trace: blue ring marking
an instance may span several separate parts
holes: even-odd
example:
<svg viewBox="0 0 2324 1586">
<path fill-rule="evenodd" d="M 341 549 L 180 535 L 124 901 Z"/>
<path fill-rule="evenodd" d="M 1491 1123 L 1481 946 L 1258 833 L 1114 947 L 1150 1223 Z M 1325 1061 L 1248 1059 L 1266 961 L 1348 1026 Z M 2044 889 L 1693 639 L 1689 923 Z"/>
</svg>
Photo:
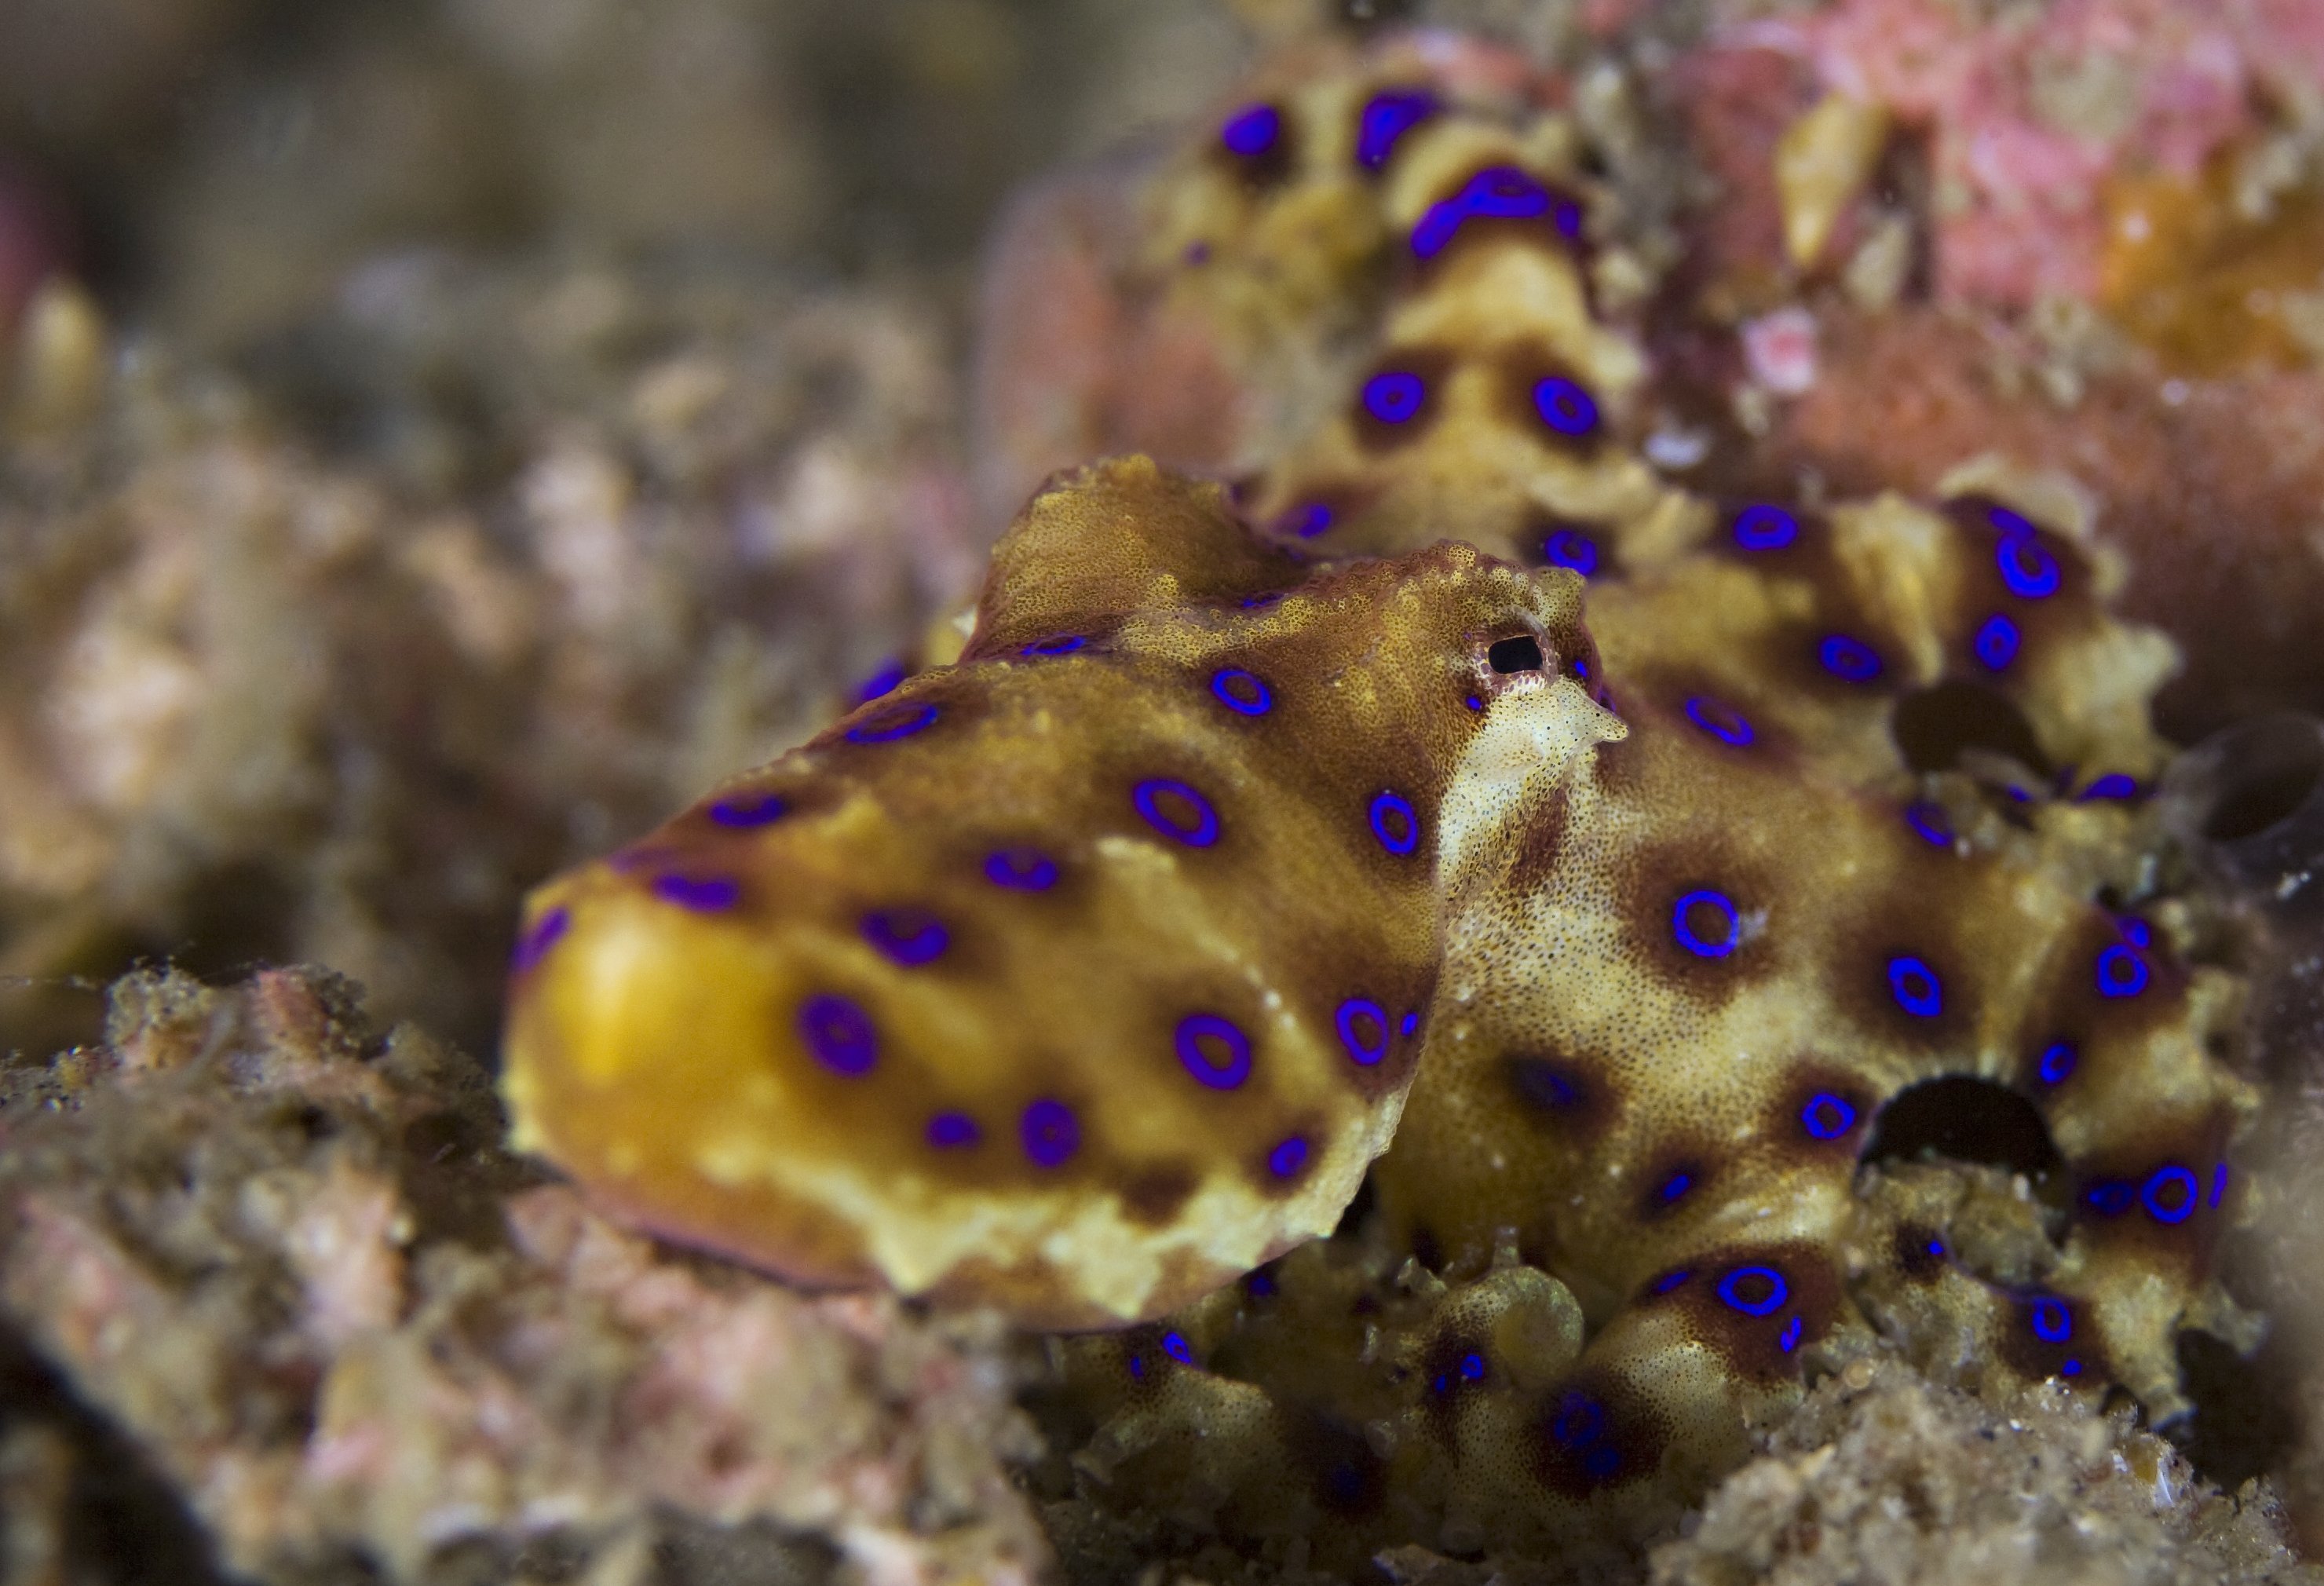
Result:
<svg viewBox="0 0 2324 1586">
<path fill-rule="evenodd" d="M 1814 1139 L 1825 1140 L 1837 1139 L 1847 1133 L 1855 1124 L 1857 1114 L 1855 1107 L 1845 1099 L 1831 1093 L 1819 1093 L 1811 1098 L 1803 1110 L 1802 1121 L 1806 1132 Z"/>
<path fill-rule="evenodd" d="M 1820 641 L 1817 651 L 1819 662 L 1827 671 L 1842 680 L 1852 683 L 1868 682 L 1878 677 L 1884 669 L 1881 658 L 1869 646 L 1848 635 L 1836 633 L 1826 636 Z"/>
<path fill-rule="evenodd" d="M 1950 850 L 1954 840 L 1946 814 L 1941 806 L 1923 799 L 1909 806 L 1904 812 L 1906 822 L 1923 839 L 1940 848 Z"/>
<path fill-rule="evenodd" d="M 1738 548 L 1750 551 L 1777 549 L 1793 544 L 1801 529 L 1797 516 L 1785 510 L 1769 503 L 1753 503 L 1738 512 L 1731 527 L 1731 535 Z"/>
<path fill-rule="evenodd" d="M 1680 1170 L 1665 1180 L 1656 1192 L 1658 1200 L 1665 1205 L 1674 1203 L 1684 1196 L 1694 1184 L 1694 1175 Z"/>
<path fill-rule="evenodd" d="M 1700 729 L 1732 747 L 1747 746 L 1754 741 L 1755 733 L 1748 721 L 1724 703 L 1710 696 L 1690 696 L 1685 705 L 1685 715 Z"/>
<path fill-rule="evenodd" d="M 844 735 L 848 742 L 862 744 L 875 744 L 890 742 L 916 734 L 934 724 L 939 716 L 937 706 L 923 703 L 916 706 L 899 707 L 879 713 L 872 718 L 848 729 Z"/>
<path fill-rule="evenodd" d="M 1162 1337 L 1161 1346 L 1166 1355 L 1183 1365 L 1193 1367 L 1195 1363 L 1193 1350 L 1182 1332 L 1173 1330 L 1165 1332 Z"/>
<path fill-rule="evenodd" d="M 2072 1335 L 2071 1312 L 2062 1301 L 2051 1296 L 2038 1296 L 2032 1301 L 2030 1308 L 2030 1323 L 2034 1335 L 2043 1342 L 2062 1343 Z"/>
<path fill-rule="evenodd" d="M 1034 1165 L 1043 1168 L 1056 1167 L 1073 1156 L 1081 1143 L 1078 1120 L 1069 1108 L 1053 1098 L 1038 1098 L 1025 1108 L 1019 1120 L 1019 1136 L 1022 1151 Z"/>
<path fill-rule="evenodd" d="M 1251 671 L 1228 667 L 1216 672 L 1211 679 L 1211 690 L 1221 702 L 1238 714 L 1249 716 L 1263 715 L 1269 711 L 1273 703 L 1271 691 L 1266 682 Z"/>
<path fill-rule="evenodd" d="M 718 912 L 732 908 L 742 895 L 738 881 L 726 877 L 693 878 L 675 873 L 666 873 L 655 879 L 650 889 L 656 898 L 695 912 Z"/>
<path fill-rule="evenodd" d="M 733 828 L 748 829 L 772 823 L 788 812 L 788 802 L 778 794 L 769 793 L 757 796 L 745 795 L 713 802 L 708 810 L 711 819 L 717 824 Z"/>
<path fill-rule="evenodd" d="M 1946 1252 L 1945 1247 L 1941 1239 L 1932 1238 L 1924 1247 L 1925 1253 L 1932 1258 L 1944 1259 Z"/>
<path fill-rule="evenodd" d="M 1571 438 L 1584 438 L 1596 432 L 1600 423 L 1600 406 L 1592 394 L 1579 383 L 1566 377 L 1552 375 L 1537 381 L 1532 390 L 1532 401 L 1538 417 L 1554 433 Z"/>
<path fill-rule="evenodd" d="M 1335 1028 L 1340 1040 L 1351 1058 L 1360 1066 L 1371 1066 L 1381 1061 L 1389 1051 L 1391 1028 L 1386 1011 L 1376 1002 L 1361 997 L 1352 997 L 1340 1004 L 1334 1014 Z M 1377 1037 L 1370 1039 L 1363 1038 L 1356 1027 L 1359 1019 L 1370 1019 L 1377 1025 Z"/>
<path fill-rule="evenodd" d="M 1550 1425 L 1550 1434 L 1554 1441 L 1570 1449 L 1579 1450 L 1598 1443 L 1605 1431 L 1606 1415 L 1603 1406 L 1584 1395 L 1571 1392 L 1566 1395 Z"/>
<path fill-rule="evenodd" d="M 2061 1040 L 2051 1043 L 2041 1054 L 2036 1073 L 2044 1084 L 2056 1085 L 2073 1074 L 2079 1060 L 2078 1048 L 2071 1043 Z"/>
<path fill-rule="evenodd" d="M 2145 990 L 2151 980 L 2151 972 L 2142 958 L 2130 947 L 2118 944 L 2107 946 L 2098 955 L 2095 969 L 2096 985 L 2101 996 L 2111 999 L 2135 997 Z"/>
<path fill-rule="evenodd" d="M 1246 160 L 1262 157 L 1275 147 L 1280 135 L 1282 121 L 1281 113 L 1272 105 L 1261 104 L 1244 108 L 1230 118 L 1221 129 L 1221 143 L 1231 153 Z"/>
<path fill-rule="evenodd" d="M 1415 808 L 1407 799 L 1392 789 L 1384 789 L 1375 796 L 1369 807 L 1368 816 L 1372 832 L 1384 849 L 1392 855 L 1408 855 L 1417 848 L 1420 836 L 1420 824 Z"/>
<path fill-rule="evenodd" d="M 2062 1361 L 2059 1369 L 2059 1375 L 2062 1378 L 2070 1379 L 2080 1376 L 2084 1369 L 2081 1360 L 2074 1359 L 2069 1359 Z"/>
<path fill-rule="evenodd" d="M 2116 926 L 2126 941 L 2135 947 L 2142 949 L 2149 947 L 2153 941 L 2153 931 L 2148 922 L 2135 916 L 2117 916 L 2116 921 Z"/>
<path fill-rule="evenodd" d="M 2155 1170 L 2141 1188 L 2141 1201 L 2149 1216 L 2164 1225 L 2178 1225 L 2190 1218 L 2201 1202 L 2200 1187 L 2194 1173 L 2183 1166 L 2170 1164 Z M 2175 1186 L 2179 1193 L 2172 1205 L 2164 1205 L 2164 1194 Z"/>
<path fill-rule="evenodd" d="M 1386 425 L 1403 425 L 1417 415 L 1427 397 L 1425 383 L 1418 374 L 1404 370 L 1389 370 L 1374 374 L 1364 384 L 1361 394 L 1362 406 L 1373 419 Z"/>
<path fill-rule="evenodd" d="M 1765 1317 L 1780 1309 L 1789 1297 L 1788 1284 L 1779 1270 L 1768 1266 L 1752 1265 L 1736 1268 L 1722 1277 L 1716 1287 L 1719 1298 L 1732 1309 L 1748 1316 Z M 1746 1298 L 1740 1289 L 1741 1281 L 1751 1278 L 1765 1279 L 1768 1292 L 1756 1302 Z"/>
<path fill-rule="evenodd" d="M 1611 1476 L 1619 1468 L 1620 1457 L 1618 1448 L 1609 1443 L 1602 1443 L 1592 1449 L 1582 1457 L 1583 1474 L 1597 1480 L 1603 1480 Z"/>
<path fill-rule="evenodd" d="M 1523 1100 L 1531 1104 L 1554 1111 L 1561 1111 L 1574 1104 L 1582 1097 L 1580 1087 L 1545 1061 L 1538 1058 L 1518 1058 L 1509 1065 L 1514 1082 Z"/>
<path fill-rule="evenodd" d="M 1416 259 L 1430 261 L 1451 244 L 1469 219 L 1528 219 L 1548 215 L 1557 231 L 1570 240 L 1578 240 L 1582 221 L 1581 208 L 1572 199 L 1554 193 L 1538 181 L 1512 166 L 1485 168 L 1472 174 L 1458 193 L 1428 207 L 1413 231 L 1409 244 Z"/>
<path fill-rule="evenodd" d="M 1239 1088 L 1248 1078 L 1253 1066 L 1250 1039 L 1232 1021 L 1213 1013 L 1199 1012 L 1188 1015 L 1178 1023 L 1175 1036 L 1175 1049 L 1181 1064 L 1198 1082 L 1212 1089 L 1229 1090 Z M 1224 1046 L 1223 1061 L 1215 1057 L 1206 1040 Z"/>
<path fill-rule="evenodd" d="M 1189 847 L 1204 848 L 1215 843 L 1221 832 L 1220 819 L 1214 807 L 1199 791 L 1185 782 L 1171 779 L 1150 779 L 1135 785 L 1131 798 L 1139 814 L 1154 830 Z M 1190 806 L 1191 822 L 1172 817 L 1162 802 L 1167 797 Z"/>
<path fill-rule="evenodd" d="M 1255 1270 L 1247 1277 L 1244 1283 L 1246 1293 L 1255 1297 L 1265 1297 L 1274 1296 L 1277 1286 L 1271 1276 L 1264 1270 Z"/>
<path fill-rule="evenodd" d="M 1973 652 L 1979 662 L 1989 670 L 1998 672 L 2005 670 L 2015 658 L 2020 648 L 2021 635 L 2016 623 L 2005 614 L 1996 613 L 1987 617 L 1977 631 L 1972 641 Z"/>
<path fill-rule="evenodd" d="M 1460 1375 L 1469 1381 L 1481 1381 L 1486 1374 L 1486 1363 L 1480 1353 L 1471 1352 L 1463 1356 L 1460 1367 Z"/>
<path fill-rule="evenodd" d="M 856 701 L 859 705 L 869 703 L 891 692 L 903 681 L 908 673 L 901 660 L 892 658 L 881 663 L 857 689 Z"/>
<path fill-rule="evenodd" d="M 1465 696 L 1464 703 L 1467 708 L 1473 712 L 1481 712 L 1484 708 L 1484 700 L 1479 696 L 1472 694 Z"/>
<path fill-rule="evenodd" d="M 1282 601 L 1285 595 L 1284 591 L 1268 591 L 1240 599 L 1237 604 L 1240 609 L 1257 609 L 1269 607 Z"/>
<path fill-rule="evenodd" d="M 1298 1173 L 1305 1164 L 1310 1153 L 1308 1142 L 1299 1136 L 1291 1136 L 1273 1147 L 1268 1157 L 1268 1166 L 1270 1173 L 1277 1178 L 1288 1178 Z"/>
<path fill-rule="evenodd" d="M 1436 113 L 1440 106 L 1434 95 L 1420 90 L 1388 91 L 1375 96 L 1360 112 L 1356 152 L 1357 163 L 1367 170 L 1379 171 L 1385 165 L 1404 134 Z"/>
<path fill-rule="evenodd" d="M 1420 1017 L 1416 1010 L 1406 1012 L 1399 1023 L 1399 1033 L 1406 1037 L 1412 1036 L 1419 1028 Z"/>
<path fill-rule="evenodd" d="M 1918 1018 L 1934 1018 L 1941 1011 L 1941 984 L 1935 972 L 1924 960 L 1910 955 L 1900 955 L 1888 960 L 1887 979 L 1892 997 L 1905 1012 Z"/>
<path fill-rule="evenodd" d="M 867 914 L 861 922 L 861 932 L 866 941 L 893 963 L 902 967 L 914 967 L 930 963 L 945 952 L 949 943 L 949 931 L 939 920 L 922 911 L 882 911 Z"/>
<path fill-rule="evenodd" d="M 2226 1163 L 2222 1162 L 2215 1166 L 2207 1203 L 2209 1207 L 2217 1209 L 2220 1204 L 2229 1179 L 2229 1168 Z"/>
<path fill-rule="evenodd" d="M 1132 1379 L 1142 1380 L 1145 1375 L 1145 1363 L 1142 1355 L 1132 1353 L 1127 1359 L 1127 1369 Z"/>
<path fill-rule="evenodd" d="M 1047 890 L 1057 881 L 1059 871 L 1055 861 L 1034 848 L 1020 846 L 996 850 L 988 855 L 983 865 L 984 875 L 992 884 L 1014 890 L 1037 891 Z"/>
<path fill-rule="evenodd" d="M 878 1054 L 878 1036 L 863 1009 L 845 997 L 825 993 L 809 997 L 800 1007 L 796 1019 L 798 1033 L 812 1056 L 826 1068 L 845 1077 L 861 1077 L 874 1066 Z"/>
<path fill-rule="evenodd" d="M 1665 1274 L 1655 1280 L 1651 1286 L 1651 1293 L 1659 1296 L 1667 1294 L 1684 1285 L 1692 1275 L 1691 1268 L 1678 1268 Z"/>
<path fill-rule="evenodd" d="M 1803 1323 L 1801 1317 L 1794 1315 L 1787 1323 L 1778 1340 L 1780 1350 L 1785 1353 L 1794 1352 L 1803 1334 Z"/>
<path fill-rule="evenodd" d="M 1064 634 L 1037 640 L 1021 646 L 1019 654 L 1027 657 L 1044 658 L 1074 653 L 1085 648 L 1089 641 L 1085 635 Z"/>
<path fill-rule="evenodd" d="M 535 969 L 570 927 L 571 917 L 569 910 L 561 905 L 550 909 L 519 936 L 512 955 L 512 973 L 521 973 Z"/>
<path fill-rule="evenodd" d="M 1996 562 L 2005 586 L 2012 595 L 2026 599 L 2043 599 L 2056 593 L 2061 584 L 2061 573 L 2056 558 L 2041 542 L 2036 533 L 2028 523 L 2022 531 L 2013 529 L 2004 533 L 1996 547 Z"/>
<path fill-rule="evenodd" d="M 1733 901 L 1723 894 L 1709 890 L 1695 890 L 1683 894 L 1674 903 L 1672 918 L 1672 931 L 1679 945 L 1692 954 L 1716 960 L 1730 955 L 1739 943 L 1740 917 Z M 1715 939 L 1696 933 L 1688 917 L 1697 908 L 1708 908 L 1723 917 L 1723 927 Z"/>
<path fill-rule="evenodd" d="M 1542 555 L 1546 565 L 1568 568 L 1587 578 L 1596 573 L 1600 561 L 1600 548 L 1591 536 L 1573 528 L 1557 529 L 1545 535 L 1542 542 Z"/>
<path fill-rule="evenodd" d="M 2081 800 L 2113 799 L 2127 799 L 2135 796 L 2138 790 L 2135 779 L 2126 774 L 2116 772 L 2103 775 L 2095 780 L 2079 796 Z"/>
<path fill-rule="evenodd" d="M 2100 1180 L 2085 1191 L 2084 1199 L 2092 1210 L 2104 1216 L 2115 1216 L 2127 1211 L 2136 1197 L 2136 1190 L 2125 1179 Z"/>
<path fill-rule="evenodd" d="M 1318 502 L 1309 502 L 1288 508 L 1276 520 L 1276 531 L 1302 539 L 1312 539 L 1328 530 L 1335 521 L 1335 512 L 1330 505 Z"/>
<path fill-rule="evenodd" d="M 930 1145 L 938 1148 L 956 1148 L 974 1145 L 981 1139 L 981 1130 L 973 1119 L 964 1113 L 952 1111 L 937 1113 L 931 1118 L 927 1128 L 927 1138 Z"/>
</svg>

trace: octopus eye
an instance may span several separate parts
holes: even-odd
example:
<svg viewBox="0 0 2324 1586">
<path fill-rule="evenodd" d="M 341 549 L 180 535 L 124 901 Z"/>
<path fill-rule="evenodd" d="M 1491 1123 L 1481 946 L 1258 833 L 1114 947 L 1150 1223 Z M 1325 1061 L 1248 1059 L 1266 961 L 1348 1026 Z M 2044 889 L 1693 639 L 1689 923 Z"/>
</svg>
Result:
<svg viewBox="0 0 2324 1586">
<path fill-rule="evenodd" d="M 1506 675 L 1543 670 L 1546 662 L 1538 641 L 1531 635 L 1519 635 L 1493 642 L 1487 651 L 1488 663 L 1494 672 Z"/>
</svg>

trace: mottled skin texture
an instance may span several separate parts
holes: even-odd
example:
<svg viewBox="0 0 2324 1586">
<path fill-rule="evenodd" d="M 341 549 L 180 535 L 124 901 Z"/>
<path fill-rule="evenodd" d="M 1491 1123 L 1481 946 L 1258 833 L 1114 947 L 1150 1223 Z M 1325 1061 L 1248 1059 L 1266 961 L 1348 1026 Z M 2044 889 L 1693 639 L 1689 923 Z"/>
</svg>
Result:
<svg viewBox="0 0 2324 1586">
<path fill-rule="evenodd" d="M 571 933 L 521 978 L 511 1092 L 531 1141 L 652 1223 L 798 1276 L 997 1300 L 1045 1324 L 1176 1316 L 1062 1346 L 1053 1414 L 1098 1492 L 1249 1545 L 1296 1537 L 1338 1570 L 1401 1540 L 1464 1552 L 1626 1545 L 1667 1522 L 1747 1451 L 1748 1425 L 1798 1403 L 1807 1374 L 1885 1332 L 1918 1357 L 1998 1385 L 2124 1386 L 2160 1418 L 2186 1409 L 2173 1348 L 2182 1327 L 2254 1336 L 2213 1280 L 2213 1250 L 2246 1201 L 2227 1158 L 2255 1100 L 2226 1062 L 2237 982 L 2197 961 L 2142 799 L 2169 756 L 2147 714 L 2176 652 L 2112 611 L 2125 570 L 2061 483 L 1990 467 L 1955 473 L 1929 501 L 1706 500 L 1658 479 L 1632 409 L 1645 363 L 1604 300 L 1637 268 L 1567 125 L 1498 77 L 1464 75 L 1425 38 L 1307 59 L 1267 78 L 1152 181 L 1136 247 L 1151 318 L 1236 385 L 1233 500 L 1259 535 L 1138 462 L 1111 465 L 1043 495 L 1000 550 L 967 654 L 720 798 L 797 795 L 798 811 L 744 850 L 696 813 L 615 862 L 543 891 L 534 926 L 570 908 Z M 1941 1169 L 1862 1165 L 1883 1124 L 1956 1093 L 2024 1115 L 2044 1154 L 2022 1196 Z M 1074 912 L 997 908 L 972 862 L 994 844 L 1039 841 L 1087 882 Z M 833 1080 L 786 1021 L 826 988 L 867 1012 L 882 1068 Z M 1175 1022 L 1199 1010 L 1255 1033 L 1254 1076 L 1224 1095 L 1170 1053 Z M 1158 776 L 1207 790 L 1222 835 L 1195 853 L 1139 825 L 1127 790 Z M 862 946 L 862 911 L 909 907 L 945 921 L 959 964 L 897 969 Z M 1081 1145 L 1050 1169 L 1011 1153 L 1015 1120 L 1039 1097 L 1074 1107 Z M 1337 1013 L 1360 994 L 1412 1035 L 1354 1074 Z M 735 911 L 690 914 L 651 890 L 673 864 L 745 881 Z M 1425 850 L 1388 865 L 1362 811 L 1383 787 L 1408 796 Z M 1216 1285 L 1332 1224 L 1381 1148 L 1373 1214 L 1229 1288 Z M 984 1155 L 929 1157 L 930 1109 L 974 1114 Z M 1269 680 L 1264 730 L 1207 687 L 1227 665 Z M 1489 556 L 1585 575 L 1596 651 L 1574 624 L 1562 573 L 1535 583 Z M 941 724 L 899 743 L 845 742 L 930 705 Z M 1296 1183 L 1269 1182 L 1269 1152 L 1298 1139 Z M 1024 654 L 1061 635 L 1090 641 L 1070 657 Z M 752 1101 L 795 1072 L 816 1089 Z"/>
<path fill-rule="evenodd" d="M 1252 539 L 1219 495 L 1132 459 L 1059 481 L 1000 547 L 974 636 L 959 666 L 922 674 L 784 759 L 735 780 L 620 854 L 544 888 L 531 902 L 512 1004 L 507 1082 L 521 1138 L 652 1228 L 816 1284 L 884 1281 L 904 1291 L 992 1302 L 1048 1326 L 1113 1325 L 1170 1310 L 1332 1225 L 1397 1125 L 1436 973 L 1439 830 L 1495 818 L 1491 798 L 1444 802 L 1462 759 L 1520 733 L 1531 774 L 1621 728 L 1556 667 L 1590 664 L 1572 576 L 1496 567 L 1459 545 L 1317 576 Z M 1532 668 L 1496 671 L 1489 647 L 1510 637 L 1532 645 Z M 1545 756 L 1527 724 L 1560 738 Z M 1509 702 L 1486 731 L 1485 700 Z"/>
</svg>

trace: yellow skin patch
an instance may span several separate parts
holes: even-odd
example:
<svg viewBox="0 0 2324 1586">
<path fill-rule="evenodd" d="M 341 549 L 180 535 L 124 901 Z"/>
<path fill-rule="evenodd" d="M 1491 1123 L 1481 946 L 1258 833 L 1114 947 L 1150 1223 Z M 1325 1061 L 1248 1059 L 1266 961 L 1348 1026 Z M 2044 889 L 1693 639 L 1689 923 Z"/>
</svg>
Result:
<svg viewBox="0 0 2324 1586">
<path fill-rule="evenodd" d="M 2141 796 L 2169 757 L 2146 713 L 2174 651 L 2109 611 L 2120 573 L 2100 539 L 2034 482 L 1987 476 L 1941 503 L 1709 502 L 1662 483 L 1639 453 L 1637 342 L 1599 311 L 1619 240 L 1567 125 L 1483 72 L 1444 76 L 1426 46 L 1304 56 L 1258 88 L 1153 182 L 1140 264 L 1255 396 L 1238 507 L 1133 458 L 1066 477 L 1038 497 L 998 549 L 967 652 L 532 900 L 513 998 L 507 1086 L 521 1137 L 647 1225 L 796 1277 L 1001 1304 L 1038 1327 L 1140 1326 L 1062 1343 L 1052 1410 L 1093 1491 L 1247 1545 L 1296 1538 L 1328 1569 L 1411 1540 L 1453 1551 L 1622 1547 L 1665 1523 L 1748 1450 L 1747 1428 L 1878 1330 L 1932 1367 L 1979 1382 L 2129 1388 L 2158 1418 L 2185 1408 L 2173 1346 L 2188 1326 L 2252 1341 L 2213 1276 L 2213 1252 L 2244 1200 L 2227 1162 L 2254 1096 L 2220 1058 L 2238 988 L 2225 970 L 2192 963 Z M 1859 1165 L 1876 1136 L 1946 1091 L 1978 1085 L 2038 1140 L 2044 1201 L 1957 1167 Z M 1291 1249 L 1331 1231 L 1379 1154 L 1377 1211 L 1346 1238 Z"/>
<path fill-rule="evenodd" d="M 1434 856 L 1440 833 L 1493 825 L 1529 783 L 1621 727 L 1557 668 L 1587 658 L 1572 576 L 1497 567 L 1457 545 L 1318 576 L 1255 542 L 1218 495 L 1131 459 L 1065 480 L 1037 500 L 1001 549 L 976 633 L 959 666 L 922 674 L 786 758 L 735 780 L 622 853 L 550 884 L 533 898 L 512 1012 L 506 1085 L 520 1138 L 647 1226 L 800 1279 L 995 1302 L 1047 1326 L 1115 1325 L 1178 1306 L 1332 1226 L 1397 1126 L 1434 982 L 1439 934 Z M 1526 775 L 1446 794 L 1467 755 L 1517 761 Z M 1489 647 L 1507 639 L 1530 647 L 1528 668 L 1495 671 Z"/>
</svg>

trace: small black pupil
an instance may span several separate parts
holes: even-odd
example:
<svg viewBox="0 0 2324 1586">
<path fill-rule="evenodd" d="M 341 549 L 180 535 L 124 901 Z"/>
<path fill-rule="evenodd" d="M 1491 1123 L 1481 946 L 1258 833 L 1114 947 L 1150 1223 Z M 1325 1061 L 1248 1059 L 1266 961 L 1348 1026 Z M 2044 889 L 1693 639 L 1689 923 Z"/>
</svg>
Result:
<svg viewBox="0 0 2324 1586">
<path fill-rule="evenodd" d="M 1537 671 L 1543 669 L 1545 660 L 1540 645 L 1534 637 L 1527 635 L 1502 640 L 1492 644 L 1488 650 L 1489 664 L 1496 673 L 1508 674 L 1524 671 Z"/>
</svg>

